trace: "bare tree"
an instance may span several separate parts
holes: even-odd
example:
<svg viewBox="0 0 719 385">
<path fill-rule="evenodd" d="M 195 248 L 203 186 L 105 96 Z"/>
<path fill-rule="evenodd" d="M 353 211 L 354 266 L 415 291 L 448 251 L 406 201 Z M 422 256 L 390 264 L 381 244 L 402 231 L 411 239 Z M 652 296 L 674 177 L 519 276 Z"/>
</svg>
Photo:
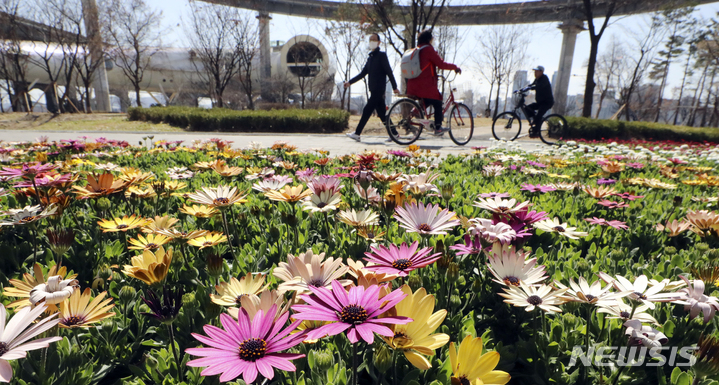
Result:
<svg viewBox="0 0 719 385">
<path fill-rule="evenodd" d="M 656 115 L 654 121 L 658 123 L 661 113 L 664 90 L 666 86 L 671 62 L 678 57 L 684 52 L 683 46 L 687 38 L 687 34 L 690 30 L 695 22 L 691 15 L 694 10 L 693 6 L 667 10 L 661 13 L 661 22 L 667 29 L 668 33 L 668 37 L 663 50 L 659 51 L 659 59 L 652 63 L 652 70 L 650 74 L 651 79 L 660 80 L 659 95 L 657 102 Z"/>
<path fill-rule="evenodd" d="M 141 106 L 140 92 L 145 73 L 151 62 L 152 58 L 160 49 L 160 39 L 162 32 L 159 28 L 163 13 L 152 8 L 143 0 L 107 0 L 105 4 L 105 12 L 106 20 L 105 27 L 109 42 L 114 46 L 109 51 L 109 56 L 114 59 L 120 69 L 133 86 L 137 106 Z"/>
<path fill-rule="evenodd" d="M 583 11 L 586 22 L 587 20 L 588 31 L 590 35 L 590 53 L 587 65 L 587 71 L 584 95 L 584 103 L 582 117 L 590 117 L 592 109 L 594 89 L 596 85 L 595 80 L 596 63 L 598 54 L 599 42 L 609 24 L 609 20 L 615 13 L 618 7 L 624 3 L 632 0 L 619 0 L 601 1 L 606 8 L 604 15 L 604 19 L 599 29 L 595 24 L 594 19 L 599 16 L 594 13 L 600 0 L 583 0 Z"/>
<path fill-rule="evenodd" d="M 189 19 L 189 25 L 186 29 L 191 46 L 197 60 L 193 62 L 200 73 L 206 78 L 210 88 L 210 93 L 213 97 L 215 107 L 224 107 L 223 93 L 231 81 L 239 74 L 242 57 L 240 44 L 237 31 L 243 29 L 239 26 L 245 22 L 240 11 L 236 8 L 216 5 L 201 5 L 196 2 L 190 2 L 191 9 Z"/>
<path fill-rule="evenodd" d="M 465 40 L 467 35 L 460 33 L 460 28 L 455 26 L 447 25 L 443 25 L 435 27 L 435 36 L 434 36 L 437 53 L 448 62 L 455 63 L 461 46 Z"/>
<path fill-rule="evenodd" d="M 664 30 L 656 14 L 650 18 L 649 25 L 645 28 L 646 32 L 629 32 L 628 35 L 636 37 L 629 52 L 637 52 L 639 55 L 629 55 L 628 58 L 631 64 L 631 70 L 619 78 L 620 88 L 620 102 L 624 107 L 625 119 L 630 120 L 634 102 L 635 92 L 640 85 L 652 61 L 657 48 L 663 39 L 664 34 Z"/>
<path fill-rule="evenodd" d="M 618 81 L 621 73 L 625 72 L 626 62 L 627 54 L 624 49 L 621 41 L 616 38 L 616 36 L 613 36 L 607 51 L 602 53 L 598 58 L 596 68 L 597 80 L 596 82 L 599 89 L 599 100 L 597 110 L 595 113 L 595 119 L 599 117 L 605 100 L 610 90 L 614 90 L 618 88 Z"/>
<path fill-rule="evenodd" d="M 350 8 L 347 4 L 340 7 L 333 20 L 328 21 L 324 29 L 324 33 L 332 54 L 336 61 L 339 74 L 342 79 L 342 84 L 350 80 L 353 67 L 353 60 L 361 56 L 364 60 L 364 55 L 359 55 L 363 43 L 368 29 L 360 23 L 355 21 L 357 17 L 353 12 L 356 8 Z M 340 98 L 340 105 L 349 111 L 350 107 L 349 89 L 340 86 L 337 90 Z"/>
<path fill-rule="evenodd" d="M 284 104 L 288 103 L 288 98 L 295 88 L 295 81 L 292 75 L 287 72 L 283 71 L 279 71 L 279 73 L 273 74 L 270 82 L 272 91 L 271 93 L 272 99 Z"/>
<path fill-rule="evenodd" d="M 418 34 L 425 29 L 434 27 L 438 22 L 450 0 L 410 0 L 403 10 L 392 0 L 364 0 L 365 19 L 383 33 L 387 42 L 391 45 L 398 54 L 415 47 Z"/>
<path fill-rule="evenodd" d="M 490 102 L 496 85 L 494 112 L 492 116 L 497 117 L 502 86 L 506 84 L 507 87 L 513 73 L 523 65 L 526 57 L 526 53 L 529 42 L 525 29 L 515 25 L 499 25 L 485 28 L 477 39 L 482 50 L 475 58 L 475 64 L 482 75 L 490 84 Z"/>
<path fill-rule="evenodd" d="M 21 44 L 23 27 L 20 14 L 21 10 L 21 4 L 20 0 L 0 0 L 0 21 L 7 29 L 8 36 L 4 39 L 0 41 L 0 78 L 4 79 L 5 83 L 3 87 L 8 94 L 13 111 L 30 111 L 31 106 L 29 101 L 28 94 L 27 68 L 28 64 L 27 55 L 22 52 Z"/>
<path fill-rule="evenodd" d="M 250 29 L 254 27 L 249 11 L 239 15 L 239 21 L 234 32 L 237 44 L 237 50 L 239 54 L 239 63 L 238 78 L 240 85 L 246 96 L 249 109 L 254 109 L 254 86 L 252 77 L 253 67 L 253 59 L 258 52 L 259 44 L 259 35 Z"/>
</svg>

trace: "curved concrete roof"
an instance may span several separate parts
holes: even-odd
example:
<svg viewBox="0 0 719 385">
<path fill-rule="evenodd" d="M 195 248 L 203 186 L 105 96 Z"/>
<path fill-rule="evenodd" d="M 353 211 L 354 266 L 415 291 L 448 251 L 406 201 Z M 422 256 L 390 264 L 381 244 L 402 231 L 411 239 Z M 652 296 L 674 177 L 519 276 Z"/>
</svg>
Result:
<svg viewBox="0 0 719 385">
<path fill-rule="evenodd" d="M 549 0 L 483 5 L 447 6 L 442 17 L 453 25 L 473 25 L 516 24 L 550 22 L 559 22 L 576 19 L 584 19 L 583 12 L 583 2 L 579 0 Z M 320 0 L 200 0 L 205 2 L 225 5 L 254 10 L 260 12 L 281 14 L 314 18 L 332 18 L 341 6 L 365 7 L 361 4 L 348 4 L 343 2 Z M 625 15 L 657 11 L 667 6 L 677 6 L 677 0 L 626 0 L 618 9 L 615 15 Z M 612 0 L 594 0 L 595 5 L 594 14 L 598 17 L 602 17 Z M 692 0 L 684 3 L 696 5 L 718 2 L 717 0 Z M 407 6 L 396 6 L 402 8 Z"/>
</svg>

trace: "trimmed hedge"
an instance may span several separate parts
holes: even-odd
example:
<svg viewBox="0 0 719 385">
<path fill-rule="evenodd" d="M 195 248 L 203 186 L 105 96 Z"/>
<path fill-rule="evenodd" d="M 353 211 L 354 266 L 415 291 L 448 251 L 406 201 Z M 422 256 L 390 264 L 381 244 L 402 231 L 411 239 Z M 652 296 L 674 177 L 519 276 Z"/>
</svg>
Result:
<svg viewBox="0 0 719 385">
<path fill-rule="evenodd" d="M 678 126 L 649 122 L 609 120 L 603 120 L 587 118 L 567 117 L 568 129 L 563 138 L 570 139 L 601 140 L 606 139 L 622 139 L 627 140 L 632 139 L 655 140 L 666 141 L 664 140 L 719 143 L 719 128 L 709 127 L 698 127 Z"/>
<path fill-rule="evenodd" d="M 336 109 L 303 110 L 297 109 L 261 111 L 246 110 L 240 111 L 225 109 L 207 109 L 191 107 L 163 107 L 137 108 L 128 109 L 128 119 L 158 123 L 163 122 L 170 125 L 187 129 L 193 131 L 250 132 L 305 133 L 338 133 L 347 129 L 350 115 L 347 111 Z"/>
</svg>

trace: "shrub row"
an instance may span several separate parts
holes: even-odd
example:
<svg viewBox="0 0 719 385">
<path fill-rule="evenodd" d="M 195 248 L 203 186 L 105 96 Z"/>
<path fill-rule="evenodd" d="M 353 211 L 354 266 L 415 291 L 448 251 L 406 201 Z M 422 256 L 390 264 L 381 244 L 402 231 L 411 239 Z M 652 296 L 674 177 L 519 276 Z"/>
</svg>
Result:
<svg viewBox="0 0 719 385">
<path fill-rule="evenodd" d="M 336 109 L 303 110 L 299 109 L 261 111 L 240 111 L 225 109 L 206 109 L 190 107 L 154 107 L 150 108 L 132 108 L 127 111 L 129 120 L 147 121 L 155 123 L 163 122 L 170 125 L 187 129 L 193 131 L 250 132 L 305 133 L 336 133 L 344 131 L 348 127 L 349 115 L 347 111 Z"/>
<path fill-rule="evenodd" d="M 592 119 L 588 118 L 566 117 L 569 126 L 564 138 L 571 139 L 600 140 L 605 139 L 624 139 L 665 140 L 719 143 L 719 128 L 678 126 L 648 122 L 638 122 Z"/>
</svg>

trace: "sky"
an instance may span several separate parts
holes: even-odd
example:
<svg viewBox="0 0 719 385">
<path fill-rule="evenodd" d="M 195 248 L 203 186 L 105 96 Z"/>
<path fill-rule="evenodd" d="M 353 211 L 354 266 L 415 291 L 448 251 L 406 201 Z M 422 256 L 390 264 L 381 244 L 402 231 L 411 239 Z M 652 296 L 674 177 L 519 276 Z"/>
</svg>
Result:
<svg viewBox="0 0 719 385">
<path fill-rule="evenodd" d="M 542 23 L 522 25 L 531 40 L 528 51 L 527 71 L 537 65 L 545 66 L 545 72 L 551 77 L 558 67 L 562 38 L 562 33 L 557 27 L 558 23 Z M 472 70 L 473 62 L 472 58 L 478 54 L 477 38 L 481 38 L 484 27 L 460 27 L 460 34 L 466 37 L 462 45 L 455 64 L 467 70 L 456 81 L 473 89 L 485 92 L 489 89 L 487 81 L 482 78 L 476 70 Z M 150 5 L 163 12 L 163 24 L 167 30 L 162 43 L 178 47 L 187 46 L 181 20 L 190 8 L 186 0 L 146 0 Z M 271 40 L 286 41 L 298 34 L 309 34 L 319 38 L 320 21 L 309 19 L 273 14 L 270 29 Z M 589 54 L 590 46 L 589 33 L 585 31 L 578 34 L 568 94 L 583 94 L 586 73 L 586 64 Z M 614 19 L 600 42 L 600 55 L 602 46 L 606 46 L 614 38 L 622 40 L 639 33 L 642 25 L 646 25 L 649 15 L 634 15 Z M 715 17 L 719 11 L 719 2 L 697 7 L 697 14 L 705 18 Z M 681 66 L 677 64 L 670 68 L 670 88 L 681 83 Z M 477 0 L 464 0 L 465 3 L 478 4 L 488 4 L 494 2 Z M 504 0 L 500 2 L 516 2 L 519 0 Z"/>
</svg>

